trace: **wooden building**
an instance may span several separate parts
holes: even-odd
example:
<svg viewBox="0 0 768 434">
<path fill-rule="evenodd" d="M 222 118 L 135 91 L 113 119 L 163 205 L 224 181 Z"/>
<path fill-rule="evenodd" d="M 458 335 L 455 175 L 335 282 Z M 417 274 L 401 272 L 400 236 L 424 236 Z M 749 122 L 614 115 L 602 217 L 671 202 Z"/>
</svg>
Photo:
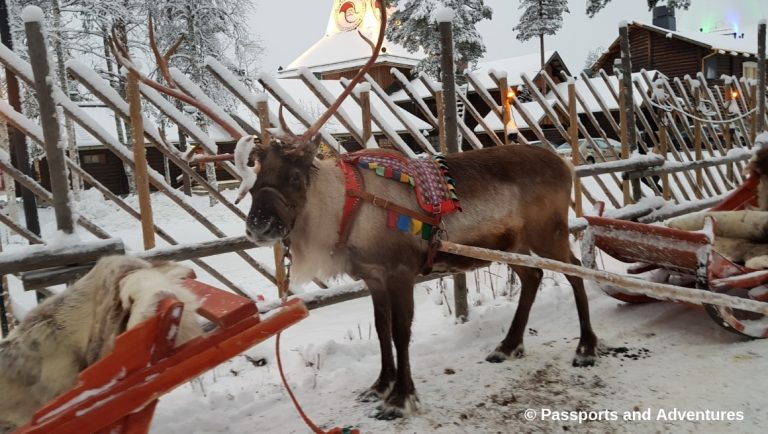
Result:
<svg viewBox="0 0 768 434">
<path fill-rule="evenodd" d="M 319 79 L 337 80 L 341 78 L 352 78 L 371 56 L 371 48 L 358 32 L 365 34 L 372 41 L 377 40 L 380 23 L 376 6 L 379 0 L 333 0 L 331 11 L 325 35 L 278 73 L 278 78 L 298 78 L 300 70 L 305 68 L 312 72 Z M 397 83 L 389 71 L 394 67 L 407 75 L 424 55 L 418 53 L 414 54 L 410 53 L 403 47 L 385 39 L 384 43 L 375 64 L 370 68 L 369 75 L 386 91 L 393 91 Z M 395 10 L 390 6 L 390 13 Z"/>
<path fill-rule="evenodd" d="M 705 78 L 719 84 L 722 75 L 757 79 L 757 44 L 756 37 L 747 37 L 740 33 L 727 34 L 699 33 L 687 33 L 654 25 L 637 22 L 632 22 L 628 24 L 632 65 L 632 72 L 638 72 L 643 69 L 648 70 L 657 70 L 669 78 L 682 78 L 687 75 L 694 77 L 699 73 L 703 73 Z M 614 65 L 621 57 L 620 42 L 617 38 L 591 68 L 594 73 L 602 69 L 609 74 L 613 73 Z"/>
<path fill-rule="evenodd" d="M 81 167 L 112 192 L 119 195 L 129 194 L 129 186 L 123 163 L 115 154 L 81 127 L 75 126 L 75 132 L 80 162 Z M 107 131 L 115 137 L 118 137 L 114 112 L 103 104 L 81 104 L 82 109 Z M 150 143 L 145 143 L 147 160 L 150 167 L 166 177 L 163 154 Z M 220 153 L 232 152 L 236 143 L 217 128 L 212 128 L 210 134 L 219 147 Z M 47 161 L 44 156 L 36 165 L 38 176 L 43 186 L 50 190 L 50 178 L 47 165 Z M 182 173 L 181 169 L 171 162 L 168 163 L 168 177 L 173 187 L 180 187 L 179 177 Z M 172 143 L 178 143 L 178 135 L 175 127 L 167 139 Z M 217 176 L 221 179 L 231 179 L 231 175 L 221 169 L 217 169 Z M 204 168 L 200 167 L 199 172 L 204 174 Z"/>
</svg>

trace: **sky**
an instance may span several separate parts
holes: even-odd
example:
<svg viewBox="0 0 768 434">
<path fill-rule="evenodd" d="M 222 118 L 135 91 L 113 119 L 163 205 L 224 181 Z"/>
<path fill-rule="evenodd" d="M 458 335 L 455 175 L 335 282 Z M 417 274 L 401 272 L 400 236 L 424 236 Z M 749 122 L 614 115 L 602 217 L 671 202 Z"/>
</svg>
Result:
<svg viewBox="0 0 768 434">
<path fill-rule="evenodd" d="M 275 72 L 279 66 L 286 66 L 324 35 L 333 0 L 256 0 L 256 6 L 250 21 L 252 27 L 265 44 L 266 52 L 262 61 L 262 70 Z M 622 21 L 636 20 L 651 23 L 651 13 L 647 8 L 647 0 L 614 0 L 592 20 L 585 14 L 586 0 L 569 0 L 570 14 L 565 14 L 563 27 L 557 35 L 545 39 L 545 48 L 558 50 L 570 70 L 575 74 L 582 69 L 588 52 L 600 46 L 608 47 L 618 35 L 618 24 Z M 697 33 L 701 27 L 707 31 L 719 28 L 732 28 L 745 33 L 745 38 L 757 39 L 754 30 L 759 19 L 768 17 L 768 0 L 692 0 L 692 7 L 687 11 L 677 11 L 677 22 L 678 30 Z M 518 8 L 519 0 L 485 0 L 486 4 L 494 9 L 493 20 L 480 22 L 477 26 L 487 47 L 485 60 L 494 60 L 538 52 L 538 41 L 518 42 L 512 29 L 522 12 Z"/>
</svg>

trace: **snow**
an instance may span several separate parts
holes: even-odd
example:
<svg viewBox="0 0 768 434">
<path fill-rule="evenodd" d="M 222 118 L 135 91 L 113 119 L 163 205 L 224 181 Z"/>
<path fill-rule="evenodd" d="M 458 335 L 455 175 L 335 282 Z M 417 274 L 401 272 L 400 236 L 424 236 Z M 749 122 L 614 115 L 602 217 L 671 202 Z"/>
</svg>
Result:
<svg viewBox="0 0 768 434">
<path fill-rule="evenodd" d="M 470 305 L 469 323 L 457 324 L 447 310 L 453 299 L 450 279 L 443 294 L 437 281 L 419 285 L 415 290 L 415 316 L 411 349 L 412 371 L 423 409 L 405 420 L 379 421 L 368 417 L 377 404 L 356 402 L 356 395 L 370 385 L 378 373 L 380 358 L 370 299 L 359 299 L 312 311 L 309 317 L 283 332 L 281 345 L 286 374 L 305 411 L 323 428 L 352 425 L 366 432 L 555 432 L 567 427 L 570 432 L 725 432 L 762 433 L 768 419 L 762 378 L 758 374 L 768 356 L 765 341 L 746 341 L 719 328 L 701 309 L 675 303 L 628 305 L 612 299 L 587 282 L 593 325 L 606 350 L 595 368 L 575 368 L 569 363 L 578 340 L 578 324 L 571 290 L 562 276 L 547 272 L 530 317 L 526 338 L 527 356 L 498 364 L 485 363 L 483 357 L 497 345 L 513 318 L 519 292 L 517 284 L 508 291 L 505 280 L 506 267 L 497 266 L 468 274 Z M 238 432 L 293 433 L 307 432 L 280 384 L 275 365 L 274 339 L 270 339 L 161 398 L 151 429 L 152 433 L 183 432 L 187 433 Z M 575 410 L 658 411 L 743 411 L 744 421 L 691 422 L 655 420 L 576 423 L 522 418 L 526 408 L 566 411 Z M 136 249 L 141 249 L 140 225 L 92 189 L 85 192 L 82 201 L 82 213 Z M 209 235 L 164 196 L 153 193 L 154 221 L 177 238 L 190 242 L 204 241 Z M 260 309 L 278 301 L 276 289 L 231 254 L 206 259 L 210 264 L 255 294 L 263 293 L 268 300 Z M 220 204 L 209 208 L 207 198 L 192 197 L 191 203 L 229 235 L 242 235 L 242 223 Z M 624 266 L 604 254 L 596 259 L 600 268 L 621 272 Z M 13 300 L 34 299 L 31 293 L 21 293 L 18 281 L 10 276 Z M 272 260 L 272 249 L 259 247 L 248 251 L 261 261 Z M 53 222 L 52 209 L 41 209 L 42 222 Z M 345 282 L 337 291 L 360 289 L 360 283 Z M 199 280 L 216 285 L 215 281 L 198 269 Z M 14 235 L 8 250 L 24 247 Z M 49 225 L 43 225 L 45 239 L 55 230 Z M 136 206 L 136 196 L 126 199 Z M 317 292 L 310 289 L 303 298 Z M 233 198 L 235 191 L 223 192 Z"/>
<path fill-rule="evenodd" d="M 490 77 L 491 72 L 494 71 L 498 74 L 506 74 L 508 78 L 508 86 L 516 86 L 522 84 L 521 75 L 525 73 L 534 78 L 540 70 L 540 54 L 537 52 L 524 55 L 511 57 L 492 61 L 485 61 L 479 62 L 475 68 L 471 71 L 479 80 L 484 89 L 491 90 L 499 89 L 497 85 Z M 550 50 L 544 53 L 545 62 L 549 62 L 556 53 L 556 51 Z"/>
<path fill-rule="evenodd" d="M 435 13 L 435 21 L 439 23 L 453 22 L 455 16 L 455 12 L 452 8 L 445 7 L 438 9 Z"/>
<path fill-rule="evenodd" d="M 30 22 L 34 22 L 43 23 L 44 19 L 44 14 L 42 9 L 36 6 L 27 6 L 22 10 L 21 15 L 22 21 L 26 23 Z"/>
<path fill-rule="evenodd" d="M 648 29 L 663 35 L 667 38 L 680 39 L 703 47 L 707 49 L 716 50 L 722 54 L 729 52 L 733 55 L 743 55 L 744 53 L 755 54 L 757 49 L 754 38 L 735 38 L 730 34 L 720 34 L 716 32 L 710 33 L 678 30 L 674 31 L 642 22 L 636 21 L 632 21 L 632 25 Z M 756 26 L 745 25 L 740 27 L 740 32 L 751 35 L 757 35 Z"/>
<path fill-rule="evenodd" d="M 169 70 L 171 77 L 184 92 L 191 96 L 206 108 L 213 111 L 220 119 L 238 132 L 239 137 L 229 137 L 233 140 L 238 140 L 247 134 L 233 118 L 200 89 L 198 85 L 194 83 L 184 74 L 176 68 L 171 67 Z"/>
<path fill-rule="evenodd" d="M 265 92 L 256 92 L 249 89 L 226 67 L 217 60 L 209 56 L 205 60 L 205 65 L 216 73 L 234 92 L 238 97 L 246 100 L 248 104 L 254 107 L 260 102 L 265 101 L 268 96 Z"/>
<path fill-rule="evenodd" d="M 765 18 L 758 20 L 758 25 L 766 25 L 767 21 L 768 22 Z"/>
<path fill-rule="evenodd" d="M 360 83 L 358 83 L 353 91 L 358 97 L 361 93 L 371 92 L 371 87 L 370 83 L 364 82 Z"/>
<path fill-rule="evenodd" d="M 334 71 L 351 69 L 362 66 L 371 57 L 371 47 L 355 32 L 340 32 L 324 36 L 314 44 L 279 73 L 280 78 L 288 78 L 295 77 L 298 73 L 299 68 L 304 67 L 308 68 L 314 73 L 326 73 Z M 415 66 L 424 55 L 421 51 L 411 55 L 403 46 L 385 40 L 383 47 L 385 51 L 380 52 L 376 62 L 391 65 L 410 67 Z"/>
<path fill-rule="evenodd" d="M 627 28 L 628 26 L 628 22 L 625 20 L 623 20 L 618 23 L 619 28 Z"/>
<path fill-rule="evenodd" d="M 291 79 L 276 79 L 269 74 L 262 74 L 260 78 L 270 89 L 274 89 L 281 97 L 283 101 L 302 111 L 306 118 L 314 121 L 325 108 L 314 93 L 303 83 L 299 80 Z M 405 126 L 392 114 L 381 99 L 374 93 L 370 94 L 371 109 L 380 113 L 383 118 L 393 129 L 399 133 L 406 130 Z M 362 113 L 358 104 L 348 97 L 341 105 L 341 110 L 347 113 L 352 123 L 358 130 L 362 131 Z M 338 80 L 318 80 L 323 90 L 327 92 L 334 100 L 344 91 Z M 326 131 L 333 135 L 348 135 L 346 129 L 341 126 L 338 121 L 332 118 L 323 127 L 320 131 Z M 286 109 L 285 114 L 286 123 L 294 133 L 299 133 L 307 128 Z M 402 115 L 415 125 L 418 130 L 431 129 L 430 125 L 412 114 L 400 109 Z M 271 111 L 277 113 L 279 106 L 279 101 L 275 98 L 271 98 L 269 102 Z M 371 126 L 373 133 L 380 134 L 381 130 L 375 123 Z"/>
</svg>

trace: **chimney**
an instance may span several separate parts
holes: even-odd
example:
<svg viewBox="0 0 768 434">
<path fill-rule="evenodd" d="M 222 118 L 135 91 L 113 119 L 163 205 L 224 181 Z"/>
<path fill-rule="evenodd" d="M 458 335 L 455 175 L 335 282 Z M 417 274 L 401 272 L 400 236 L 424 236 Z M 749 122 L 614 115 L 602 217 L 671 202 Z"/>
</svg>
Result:
<svg viewBox="0 0 768 434">
<path fill-rule="evenodd" d="M 653 18 L 652 25 L 663 28 L 672 31 L 676 31 L 676 26 L 675 9 L 671 8 L 667 6 L 657 6 L 653 8 Z"/>
</svg>

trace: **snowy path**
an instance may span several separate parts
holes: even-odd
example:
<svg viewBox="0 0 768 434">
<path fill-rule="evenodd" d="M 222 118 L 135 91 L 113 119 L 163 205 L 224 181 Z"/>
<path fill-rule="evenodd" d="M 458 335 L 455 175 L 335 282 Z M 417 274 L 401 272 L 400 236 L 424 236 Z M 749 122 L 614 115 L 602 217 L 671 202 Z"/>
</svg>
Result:
<svg viewBox="0 0 768 434">
<path fill-rule="evenodd" d="M 513 317 L 515 302 L 497 294 L 504 283 L 483 269 L 477 274 L 482 292 L 471 291 L 471 303 L 481 299 L 483 305 L 472 307 L 469 324 L 455 325 L 434 283 L 416 288 L 416 314 L 411 352 L 413 374 L 422 405 L 422 412 L 402 421 L 382 422 L 368 417 L 376 405 L 354 401 L 357 394 L 372 383 L 379 370 L 379 354 L 369 298 L 356 300 L 312 311 L 309 318 L 287 330 L 283 337 L 283 355 L 288 377 L 306 412 L 321 426 L 357 426 L 365 433 L 508 433 L 529 432 L 654 433 L 659 432 L 762 433 L 768 421 L 768 377 L 764 372 L 768 362 L 768 341 L 748 341 L 720 329 L 701 308 L 669 303 L 630 306 L 614 300 L 594 289 L 589 289 L 594 330 L 610 350 L 593 368 L 573 368 L 570 364 L 579 335 L 572 293 L 562 277 L 546 277 L 532 312 L 526 341 L 527 357 L 498 364 L 485 363 L 484 357 L 502 338 Z M 248 351 L 247 356 L 238 357 L 162 398 L 153 424 L 152 433 L 308 433 L 280 384 L 274 360 L 274 339 Z M 141 245 L 138 224 L 90 190 L 78 210 L 135 248 Z M 184 243 L 212 238 L 167 200 L 154 193 L 155 221 Z M 275 295 L 263 279 L 232 254 L 213 257 L 209 261 L 241 286 L 272 299 Z M 678 410 L 743 411 L 743 421 L 722 422 L 656 421 L 659 410 L 671 411 Z M 618 421 L 575 422 L 541 421 L 541 409 L 557 411 L 615 411 Z M 209 208 L 205 197 L 190 198 L 191 203 L 229 235 L 240 235 L 243 225 L 221 206 Z M 651 421 L 621 421 L 624 412 L 651 408 Z M 11 283 L 16 307 L 22 311 L 32 300 L 32 294 L 20 294 L 17 281 Z M 267 249 L 253 249 L 254 256 L 268 264 L 273 254 Z M 526 409 L 537 410 L 537 419 L 529 421 L 523 416 Z M 50 208 L 40 212 L 44 221 L 52 222 Z M 53 235 L 50 223 L 44 226 L 45 239 Z M 492 272 L 503 277 L 505 270 L 496 265 Z M 8 250 L 23 248 L 21 244 L 10 244 Z M 474 288 L 475 273 L 467 278 Z M 200 280 L 214 282 L 201 272 Z M 264 358 L 266 366 L 251 363 Z M 606 268 L 618 270 L 618 265 L 609 263 Z M 497 297 L 491 297 L 491 280 Z"/>
</svg>

